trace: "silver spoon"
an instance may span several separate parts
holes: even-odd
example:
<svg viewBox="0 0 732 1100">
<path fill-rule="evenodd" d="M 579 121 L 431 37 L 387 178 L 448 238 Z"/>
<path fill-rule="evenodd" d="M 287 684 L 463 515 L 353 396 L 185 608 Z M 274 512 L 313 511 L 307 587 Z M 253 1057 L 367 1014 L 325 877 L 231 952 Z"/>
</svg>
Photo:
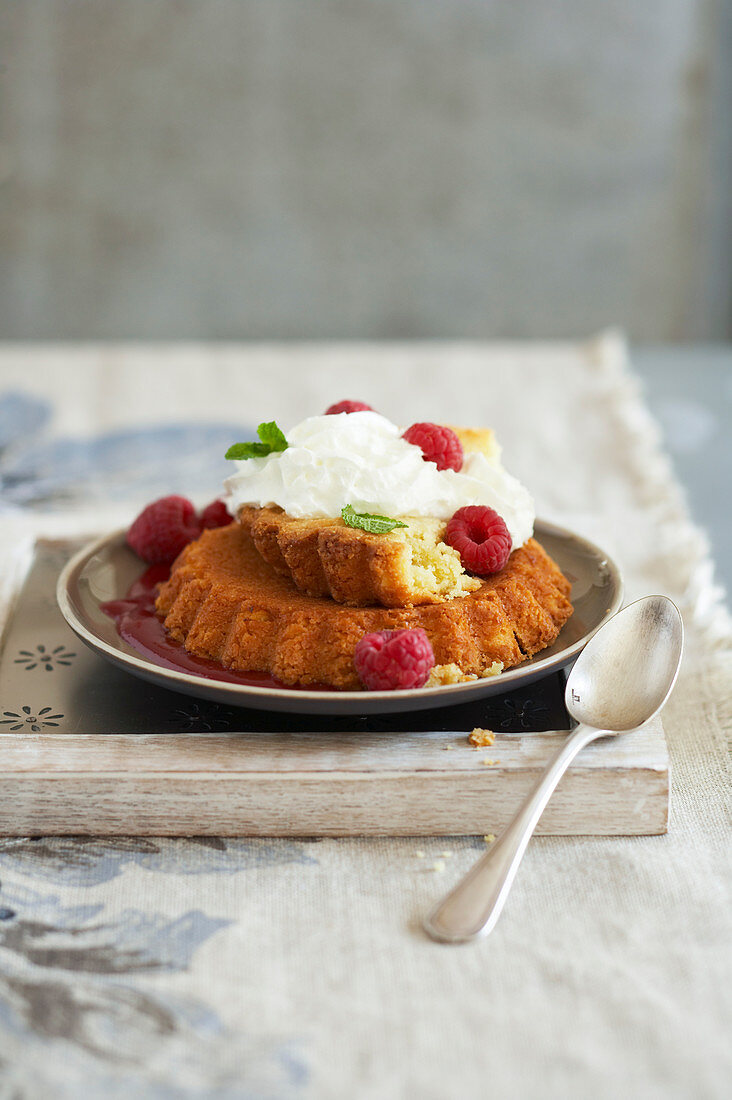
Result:
<svg viewBox="0 0 732 1100">
<path fill-rule="evenodd" d="M 565 705 L 571 716 L 580 722 L 551 761 L 541 779 L 497 841 L 425 920 L 424 928 L 432 938 L 444 942 L 466 942 L 490 933 L 496 924 L 530 838 L 557 783 L 580 750 L 596 739 L 640 727 L 663 707 L 676 680 L 683 650 L 683 624 L 675 603 L 663 596 L 649 596 L 631 604 L 608 621 L 588 642 L 573 667 L 566 686 Z"/>
</svg>

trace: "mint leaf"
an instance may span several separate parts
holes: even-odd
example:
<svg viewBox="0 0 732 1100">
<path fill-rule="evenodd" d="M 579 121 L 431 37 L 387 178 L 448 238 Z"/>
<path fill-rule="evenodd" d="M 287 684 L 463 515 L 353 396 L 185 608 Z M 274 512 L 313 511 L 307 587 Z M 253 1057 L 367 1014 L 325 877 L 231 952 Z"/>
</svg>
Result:
<svg viewBox="0 0 732 1100">
<path fill-rule="evenodd" d="M 395 528 L 404 528 L 408 525 L 398 520 L 379 515 L 364 513 L 357 513 L 351 505 L 346 505 L 342 510 L 341 515 L 344 522 L 349 527 L 361 529 L 369 533 L 377 534 L 385 533 Z"/>
<path fill-rule="evenodd" d="M 243 460 L 255 457 L 265 456 L 271 453 L 271 449 L 267 444 L 259 442 L 243 442 L 234 444 L 226 451 L 225 458 L 229 460 Z"/>
<path fill-rule="evenodd" d="M 263 444 L 269 447 L 270 451 L 277 452 L 284 451 L 288 446 L 286 438 L 282 431 L 280 430 L 275 421 L 260 423 L 256 431 Z"/>
<path fill-rule="evenodd" d="M 227 460 L 244 460 L 255 457 L 262 457 L 274 452 L 281 452 L 288 448 L 288 444 L 285 436 L 274 421 L 261 423 L 256 430 L 261 442 L 246 442 L 233 444 L 224 455 Z"/>
</svg>

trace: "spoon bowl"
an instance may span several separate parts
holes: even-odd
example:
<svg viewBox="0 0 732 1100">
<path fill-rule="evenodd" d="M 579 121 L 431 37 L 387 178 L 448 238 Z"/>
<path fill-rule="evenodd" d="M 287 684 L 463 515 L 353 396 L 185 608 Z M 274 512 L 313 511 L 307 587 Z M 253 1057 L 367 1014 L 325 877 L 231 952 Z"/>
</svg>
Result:
<svg viewBox="0 0 732 1100">
<path fill-rule="evenodd" d="M 665 704 L 677 677 L 683 646 L 683 628 L 680 613 L 672 601 L 662 596 L 651 596 L 629 605 L 606 623 L 585 646 L 573 667 L 566 686 L 565 705 L 571 716 L 585 725 L 610 733 L 637 728 L 656 714 Z"/>
<path fill-rule="evenodd" d="M 683 649 L 683 627 L 680 613 L 672 601 L 663 596 L 649 596 L 626 607 L 599 629 L 580 654 L 566 683 L 565 702 L 569 714 L 579 722 L 497 841 L 427 918 L 424 928 L 433 939 L 448 943 L 466 942 L 491 931 L 499 917 L 531 835 L 555 787 L 579 751 L 598 738 L 637 728 L 652 718 L 666 702 L 677 677 Z"/>
</svg>

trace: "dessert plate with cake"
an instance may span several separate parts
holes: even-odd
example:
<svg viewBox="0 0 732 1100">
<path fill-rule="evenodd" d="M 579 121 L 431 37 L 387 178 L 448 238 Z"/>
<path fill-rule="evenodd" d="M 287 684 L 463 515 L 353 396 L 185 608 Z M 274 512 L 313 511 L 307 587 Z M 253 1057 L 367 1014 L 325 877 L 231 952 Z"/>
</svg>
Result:
<svg viewBox="0 0 732 1100">
<path fill-rule="evenodd" d="M 101 655 L 131 672 L 169 688 L 241 706 L 307 713 L 370 713 L 437 707 L 509 690 L 570 663 L 594 631 L 621 606 L 622 586 L 617 568 L 602 550 L 571 532 L 535 519 L 533 501 L 524 486 L 504 470 L 493 432 L 420 422 L 404 430 L 359 402 L 343 402 L 283 433 L 273 421 L 260 423 L 257 440 L 232 445 L 226 455 L 233 463 L 223 497 L 198 514 L 186 498 L 170 496 L 147 506 L 128 531 L 108 536 L 74 556 L 59 578 L 58 603 L 71 628 Z"/>
</svg>

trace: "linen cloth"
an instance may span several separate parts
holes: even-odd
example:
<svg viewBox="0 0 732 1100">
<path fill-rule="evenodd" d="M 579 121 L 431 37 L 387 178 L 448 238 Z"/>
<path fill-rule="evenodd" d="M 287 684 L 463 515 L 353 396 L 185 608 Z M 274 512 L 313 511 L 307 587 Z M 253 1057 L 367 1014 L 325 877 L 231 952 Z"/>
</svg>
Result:
<svg viewBox="0 0 732 1100">
<path fill-rule="evenodd" d="M 184 492 L 192 485 L 199 504 L 215 496 L 179 455 L 161 453 L 153 471 L 111 481 L 79 464 L 81 492 L 64 489 L 72 503 L 62 507 L 53 492 L 71 466 L 69 444 L 115 430 L 206 421 L 248 424 L 275 418 L 284 428 L 344 397 L 363 399 L 400 424 L 424 419 L 494 427 L 504 447 L 504 464 L 534 492 L 539 513 L 602 544 L 624 569 L 627 600 L 652 592 L 668 593 L 681 607 L 688 633 L 684 668 L 664 716 L 674 772 L 669 835 L 649 838 L 533 838 L 504 914 L 492 936 L 474 945 L 434 945 L 420 930 L 422 916 L 484 849 L 482 838 L 299 840 L 106 838 L 4 839 L 0 843 L 0 1097 L 275 1098 L 613 1097 L 727 1097 L 732 1073 L 730 1042 L 730 834 L 726 740 L 732 721 L 732 633 L 703 534 L 694 527 L 619 338 L 609 335 L 585 345 L 6 346 L 0 350 L 0 392 L 13 390 L 25 411 L 32 397 L 50 403 L 52 418 L 44 433 L 66 441 L 50 453 L 45 493 L 18 495 L 18 463 L 32 469 L 32 455 L 7 448 L 14 471 L 0 516 L 3 616 L 29 557 L 31 535 L 99 531 L 130 520 L 151 487 Z M 445 873 L 428 871 L 444 851 Z"/>
</svg>

